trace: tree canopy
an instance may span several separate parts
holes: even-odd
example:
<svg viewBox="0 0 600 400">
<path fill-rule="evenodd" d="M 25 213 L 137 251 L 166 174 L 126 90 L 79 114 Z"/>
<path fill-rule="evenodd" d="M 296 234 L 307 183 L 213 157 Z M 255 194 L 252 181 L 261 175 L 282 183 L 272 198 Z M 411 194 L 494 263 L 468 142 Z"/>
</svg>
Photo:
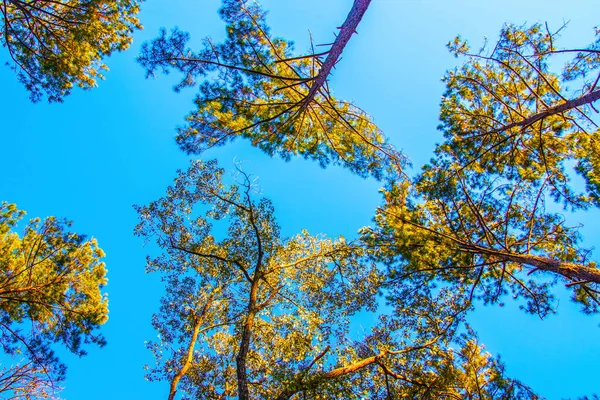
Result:
<svg viewBox="0 0 600 400">
<path fill-rule="evenodd" d="M 30 93 L 30 98 L 34 101 L 39 101 L 45 96 L 51 101 L 61 101 L 75 85 L 85 89 L 94 88 L 98 79 L 103 79 L 102 70 L 108 69 L 102 60 L 113 52 L 125 50 L 131 44 L 133 30 L 142 28 L 136 16 L 139 11 L 139 2 L 135 0 L 45 0 L 39 1 L 7 0 L 0 3 L 1 20 L 0 39 L 7 50 L 10 60 L 7 64 L 15 71 L 19 80 Z"/>
<path fill-rule="evenodd" d="M 526 299 L 522 307 L 543 317 L 554 310 L 554 296 L 551 287 L 561 280 L 572 290 L 573 299 L 582 304 L 585 313 L 597 313 L 600 270 L 590 256 L 591 250 L 580 247 L 579 226 L 571 226 L 560 208 L 581 209 L 597 206 L 595 179 L 595 137 L 598 129 L 591 114 L 594 101 L 600 96 L 596 86 L 600 72 L 597 54 L 598 41 L 586 48 L 571 51 L 557 49 L 557 35 L 538 24 L 529 27 L 506 26 L 501 32 L 500 39 L 491 52 L 470 53 L 466 43 L 458 38 L 448 46 L 456 54 L 468 57 L 463 65 L 448 73 L 445 79 L 447 91 L 441 103 L 441 129 L 447 139 L 437 147 L 435 157 L 411 185 L 394 184 L 385 192 L 385 204 L 378 212 L 377 221 L 380 228 L 367 233 L 368 240 L 389 244 L 384 257 L 393 267 L 395 279 L 440 280 L 461 287 L 467 286 L 469 298 L 499 303 L 507 293 Z M 572 54 L 560 77 L 549 71 L 550 56 Z M 587 184 L 583 192 L 579 192 L 571 182 L 576 171 L 584 177 Z M 571 80 L 575 83 L 568 91 L 560 88 Z"/>
<path fill-rule="evenodd" d="M 105 342 L 103 337 L 94 331 L 108 319 L 107 296 L 100 291 L 106 283 L 104 264 L 99 259 L 104 255 L 94 239 L 88 240 L 84 236 L 68 231 L 69 222 L 50 217 L 42 221 L 32 218 L 21 236 L 12 231 L 24 214 L 13 204 L 2 203 L 0 210 L 0 344 L 6 356 L 2 361 L 11 360 L 10 366 L 3 366 L 0 372 L 0 393 L 11 398 L 44 398 L 55 395 L 67 367 L 59 361 L 53 350 L 53 344 L 60 343 L 70 352 L 80 355 L 85 355 L 84 344 L 94 343 L 103 346 Z"/>
<path fill-rule="evenodd" d="M 367 112 L 353 102 L 335 97 L 329 81 L 371 2 L 356 0 L 330 45 L 311 44 L 307 54 L 295 51 L 292 41 L 270 34 L 266 12 L 255 1 L 223 0 L 219 13 L 225 25 L 225 39 L 219 43 L 208 37 L 196 51 L 189 46 L 190 35 L 176 28 L 142 45 L 137 61 L 148 76 L 175 71 L 183 76 L 174 90 L 197 86 L 199 93 L 175 140 L 182 151 L 194 156 L 242 137 L 267 154 L 289 160 L 298 155 L 326 167 L 336 164 L 363 178 L 374 178 L 382 184 L 382 204 L 375 212 L 372 226 L 355 227 L 356 237 L 334 237 L 299 230 L 287 237 L 277 221 L 273 203 L 262 195 L 256 180 L 238 165 L 230 179 L 215 161 L 193 160 L 161 198 L 135 208 L 139 219 L 134 234 L 151 243 L 145 271 L 160 277 L 165 288 L 151 323 L 159 337 L 145 343 L 155 361 L 146 367 L 146 380 L 162 382 L 169 399 L 407 399 L 539 399 L 533 389 L 506 374 L 504 362 L 488 353 L 469 323 L 471 310 L 514 300 L 523 311 L 543 318 L 557 310 L 557 284 L 562 284 L 585 314 L 600 312 L 600 270 L 571 215 L 600 206 L 597 102 L 600 97 L 600 28 L 593 43 L 574 48 L 560 48 L 560 33 L 543 24 L 503 26 L 498 41 L 475 50 L 459 36 L 447 45 L 460 64 L 446 73 L 439 114 L 441 139 L 428 163 L 410 177 L 406 169 L 408 162 Z M 0 393 L 13 398 L 48 398 L 56 395 L 67 368 L 54 351 L 61 347 L 76 355 L 84 355 L 86 344 L 106 344 L 97 330 L 107 320 L 106 273 L 97 241 L 69 231 L 70 222 L 52 217 L 31 220 L 20 235 L 15 232 L 24 213 L 4 202 L 0 208 L 0 342 L 1 346 Z M 2 39 L 18 77 L 34 100 L 62 101 L 74 85 L 91 89 L 104 68 L 103 58 L 130 45 L 132 32 L 139 28 L 137 0 L 26 1 L 7 0 L 0 4 L 3 17 Z"/>
<path fill-rule="evenodd" d="M 594 134 L 598 127 L 589 112 L 595 110 L 592 103 L 598 99 L 598 42 L 576 50 L 557 48 L 558 34 L 539 24 L 529 27 L 505 26 L 496 45 L 472 54 L 466 42 L 458 38 L 449 44 L 450 51 L 467 60 L 445 77 L 446 91 L 441 104 L 440 118 L 445 140 L 437 146 L 434 157 L 413 180 L 399 173 L 403 165 L 396 151 L 383 152 L 376 142 L 387 143 L 385 138 L 364 142 L 365 134 L 350 151 L 355 157 L 371 154 L 381 158 L 375 163 L 352 163 L 339 151 L 337 139 L 358 133 L 335 109 L 336 118 L 325 124 L 305 123 L 306 101 L 314 101 L 313 93 L 320 93 L 330 106 L 350 103 L 330 101 L 330 93 L 317 85 L 318 78 L 331 72 L 320 58 L 333 51 L 296 57 L 288 41 L 271 38 L 261 9 L 243 1 L 225 1 L 220 13 L 227 23 L 227 41 L 220 46 L 207 38 L 203 52 L 195 53 L 185 47 L 189 35 L 176 30 L 168 37 L 165 31 L 153 42 L 144 46 L 139 60 L 149 74 L 176 69 L 185 74 L 177 89 L 196 84 L 196 77 L 203 77 L 196 103 L 199 109 L 187 117 L 187 126 L 179 130 L 177 141 L 187 153 L 198 153 L 240 135 L 251 138 L 252 144 L 286 159 L 296 154 L 319 160 L 322 166 L 337 162 L 362 175 L 385 176 L 384 205 L 377 211 L 375 227 L 362 228 L 359 244 L 373 260 L 387 266 L 388 272 L 376 287 L 386 292 L 388 304 L 397 307 L 391 319 L 403 319 L 407 305 L 437 304 L 436 314 L 427 323 L 437 325 L 445 311 L 458 324 L 477 301 L 503 304 L 507 295 L 522 300 L 519 307 L 543 317 L 555 311 L 553 285 L 562 280 L 586 313 L 597 313 L 600 271 L 589 258 L 591 250 L 580 248 L 578 227 L 569 226 L 563 213 L 554 211 L 559 205 L 572 210 L 597 206 Z M 553 56 L 574 55 L 559 76 L 550 67 Z M 577 171 L 587 182 L 585 193 L 578 193 L 570 182 Z M 314 127 L 314 148 L 301 147 L 299 140 Z M 454 294 L 443 301 L 435 295 L 438 286 Z M 419 386 L 419 379 L 399 379 L 409 387 Z M 377 384 L 365 390 L 373 397 L 378 393 Z M 454 333 L 444 332 L 448 344 L 457 338 Z M 462 341 L 463 349 L 475 345 L 469 339 Z M 380 132 L 367 118 L 371 132 Z M 368 115 L 362 111 L 351 111 L 355 115 Z M 575 161 L 575 170 L 567 170 Z"/>
<path fill-rule="evenodd" d="M 226 24 L 227 37 L 223 43 L 215 43 L 209 38 L 204 39 L 204 48 L 196 52 L 186 46 L 190 35 L 175 28 L 169 36 L 164 29 L 158 38 L 143 45 L 138 60 L 150 76 L 157 71 L 167 72 L 174 70 L 181 72 L 183 77 L 176 90 L 199 84 L 199 93 L 195 101 L 197 109 L 187 117 L 185 126 L 178 130 L 177 141 L 181 149 L 191 154 L 200 154 L 210 147 L 223 145 L 239 136 L 250 139 L 253 145 L 271 155 L 278 154 L 288 161 L 293 154 L 316 160 L 320 165 L 339 164 L 362 176 L 372 175 L 377 178 L 397 174 L 405 164 L 404 157 L 389 144 L 383 133 L 372 121 L 370 116 L 352 103 L 334 97 L 326 81 L 371 1 L 356 0 L 335 41 L 328 50 L 309 54 L 296 56 L 290 41 L 272 36 L 266 22 L 266 14 L 255 1 L 225 0 L 219 14 Z"/>
<path fill-rule="evenodd" d="M 369 253 L 364 247 L 341 237 L 333 240 L 303 232 L 289 239 L 281 238 L 271 202 L 265 199 L 254 200 L 255 185 L 250 177 L 238 169 L 239 183 L 227 187 L 223 181 L 224 171 L 214 162 L 195 161 L 187 171 L 181 171 L 165 197 L 137 209 L 140 216 L 137 234 L 155 240 L 163 252 L 157 257 L 149 258 L 147 271 L 162 273 L 167 292 L 152 323 L 159 333 L 159 341 L 147 343 L 156 358 L 156 366 L 148 367 L 150 380 L 170 381 L 169 399 L 174 399 L 179 387 L 192 398 L 289 399 L 302 395 L 312 398 L 378 398 L 428 396 L 434 398 L 459 396 L 475 392 L 500 394 L 517 398 L 536 398 L 527 387 L 505 376 L 501 363 L 482 352 L 473 333 L 453 338 L 461 313 L 448 290 L 436 295 L 426 288 L 417 288 L 392 315 L 384 316 L 369 337 L 356 339 L 350 327 L 351 317 L 361 310 L 375 312 L 378 304 L 377 294 L 384 285 L 385 274 L 365 256 Z M 225 237 L 218 241 L 213 223 L 220 220 L 229 223 Z M 445 302 L 449 307 L 441 312 L 435 308 Z M 451 342 L 461 346 L 457 352 L 448 347 Z"/>
</svg>

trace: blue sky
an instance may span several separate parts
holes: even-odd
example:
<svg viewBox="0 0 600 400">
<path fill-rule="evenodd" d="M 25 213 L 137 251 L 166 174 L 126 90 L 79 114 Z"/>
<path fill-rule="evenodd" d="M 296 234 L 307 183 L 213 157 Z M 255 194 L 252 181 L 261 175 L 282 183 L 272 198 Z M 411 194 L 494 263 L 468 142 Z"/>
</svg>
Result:
<svg viewBox="0 0 600 400">
<path fill-rule="evenodd" d="M 218 0 L 145 1 L 140 17 L 145 29 L 137 33 L 132 48 L 107 60 L 110 71 L 93 91 L 76 91 L 61 104 L 30 104 L 27 94 L 7 67 L 0 68 L 2 123 L 0 127 L 0 199 L 15 203 L 31 217 L 55 215 L 74 220 L 74 230 L 96 237 L 106 254 L 109 281 L 110 317 L 103 330 L 109 344 L 103 349 L 90 348 L 88 357 L 63 356 L 69 367 L 63 396 L 68 399 L 165 399 L 169 385 L 144 382 L 143 365 L 153 361 L 143 342 L 157 337 L 150 325 L 151 314 L 157 309 L 162 287 L 158 277 L 144 274 L 145 256 L 149 250 L 132 234 L 136 219 L 132 204 L 145 204 L 161 196 L 179 168 L 187 168 L 188 157 L 178 150 L 173 139 L 175 128 L 192 108 L 193 88 L 174 94 L 175 75 L 146 80 L 135 59 L 141 43 L 156 36 L 160 27 L 187 29 L 196 44 L 205 36 L 222 37 L 224 28 L 216 13 L 219 6 Z M 457 62 L 446 50 L 444 45 L 458 33 L 478 44 L 486 36 L 493 42 L 504 22 L 528 23 L 548 21 L 552 28 L 570 20 L 561 42 L 562 46 L 583 46 L 591 42 L 599 8 L 596 0 L 547 1 L 403 0 L 374 0 L 329 82 L 338 97 L 351 100 L 371 114 L 393 143 L 411 159 L 416 169 L 430 158 L 433 145 L 442 138 L 436 128 L 443 73 Z M 597 390 L 600 350 L 598 316 L 582 316 L 563 294 L 557 314 L 544 320 L 523 314 L 509 300 L 506 307 L 480 307 L 471 320 L 487 350 L 503 357 L 509 374 L 532 386 L 535 391 L 550 399 L 581 396 Z M 312 232 L 353 237 L 358 228 L 370 224 L 374 210 L 380 202 L 377 181 L 360 179 L 339 168 L 320 169 L 317 164 L 298 159 L 287 163 L 267 156 L 242 141 L 207 153 L 204 158 L 218 158 L 222 166 L 230 167 L 234 158 L 245 161 L 244 170 L 259 177 L 264 195 L 272 199 L 284 235 L 290 236 L 305 228 Z M 308 30 L 316 43 L 329 43 L 351 7 L 352 0 L 261 1 L 270 14 L 268 19 L 273 34 L 294 40 L 300 53 L 308 49 Z M 584 230 L 584 245 L 598 247 L 598 211 L 573 216 L 573 223 L 592 221 Z M 0 61 L 5 62 L 9 56 L 1 49 Z"/>
</svg>

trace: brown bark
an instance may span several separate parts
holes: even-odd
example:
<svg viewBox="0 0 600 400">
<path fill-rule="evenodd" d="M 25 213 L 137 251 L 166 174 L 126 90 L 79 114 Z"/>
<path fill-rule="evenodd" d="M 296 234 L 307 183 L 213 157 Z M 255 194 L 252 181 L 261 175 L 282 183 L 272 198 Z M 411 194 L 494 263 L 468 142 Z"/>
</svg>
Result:
<svg viewBox="0 0 600 400">
<path fill-rule="evenodd" d="M 508 261 L 511 261 L 533 266 L 538 269 L 555 273 L 563 276 L 574 281 L 589 282 L 600 284 L 600 269 L 590 267 L 580 264 L 567 262 L 563 262 L 547 257 L 531 255 L 507 255 L 503 257 Z"/>
<path fill-rule="evenodd" d="M 526 254 L 519 254 L 509 253 L 474 245 L 466 245 L 464 244 L 459 247 L 471 252 L 489 255 L 495 257 L 501 261 L 506 261 L 513 262 L 534 267 L 539 270 L 551 272 L 558 274 L 568 279 L 579 282 L 591 282 L 600 284 L 600 269 L 586 266 L 582 264 L 561 261 L 549 257 Z"/>
<path fill-rule="evenodd" d="M 343 24 L 340 28 L 340 32 L 330 50 L 318 74 L 313 82 L 307 95 L 303 102 L 305 106 L 310 103 L 325 83 L 333 68 L 338 61 L 344 49 L 351 37 L 355 32 L 363 16 L 370 4 L 371 0 L 355 0 L 352 8 Z"/>
<path fill-rule="evenodd" d="M 276 400 L 289 400 L 296 394 L 302 391 L 309 390 L 317 386 L 319 383 L 329 379 L 332 379 L 355 372 L 363 368 L 376 363 L 389 353 L 385 351 L 377 355 L 366 358 L 355 363 L 344 367 L 341 367 L 325 373 L 315 373 L 310 375 L 305 379 L 292 385 L 283 391 L 277 396 Z"/>
<path fill-rule="evenodd" d="M 239 400 L 249 400 L 249 393 L 247 373 L 246 363 L 254 322 L 256 311 L 257 287 L 259 282 L 255 281 L 252 284 L 246 319 L 242 328 L 239 351 L 236 357 L 236 370 L 238 386 L 238 392 Z"/>
<path fill-rule="evenodd" d="M 504 132 L 515 127 L 527 127 L 547 117 L 554 115 L 588 104 L 590 104 L 600 99 L 600 90 L 596 90 L 580 97 L 570 100 L 564 102 L 539 113 L 533 115 L 521 121 L 511 123 L 503 127 L 491 131 L 488 133 L 495 133 Z"/>
<path fill-rule="evenodd" d="M 249 400 L 249 393 L 246 363 L 255 316 L 258 311 L 257 304 L 259 281 L 262 273 L 263 259 L 264 253 L 260 231 L 257 224 L 248 189 L 245 194 L 248 202 L 248 217 L 253 229 L 257 243 L 257 257 L 255 270 L 250 282 L 251 282 L 246 319 L 242 328 L 239 351 L 236 357 L 236 370 L 238 386 L 238 394 L 239 400 Z"/>
<path fill-rule="evenodd" d="M 200 316 L 196 318 L 191 339 L 188 348 L 187 353 L 185 357 L 182 361 L 182 366 L 180 370 L 176 374 L 171 382 L 169 395 L 168 400 L 174 400 L 177 390 L 177 386 L 180 380 L 187 372 L 191 366 L 193 358 L 193 353 L 196 341 L 200 331 L 200 327 L 204 320 L 205 315 L 212 302 L 212 295 L 211 297 L 204 307 Z"/>
<path fill-rule="evenodd" d="M 182 367 L 174 377 L 171 382 L 169 395 L 168 400 L 174 400 L 177 390 L 177 386 L 180 380 L 187 372 L 190 368 L 193 356 L 193 352 L 199 331 L 200 329 L 201 321 L 202 320 L 198 319 L 195 325 L 190 343 L 188 347 L 188 351 L 184 360 Z"/>
</svg>

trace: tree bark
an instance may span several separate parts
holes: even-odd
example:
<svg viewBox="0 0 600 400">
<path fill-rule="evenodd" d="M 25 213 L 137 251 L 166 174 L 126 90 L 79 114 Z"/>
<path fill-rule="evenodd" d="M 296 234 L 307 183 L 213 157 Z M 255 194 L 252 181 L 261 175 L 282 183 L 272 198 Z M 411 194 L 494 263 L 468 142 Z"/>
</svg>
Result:
<svg viewBox="0 0 600 400">
<path fill-rule="evenodd" d="M 330 50 L 316 78 L 313 82 L 307 95 L 303 102 L 306 105 L 310 103 L 325 83 L 333 68 L 338 61 L 345 47 L 353 34 L 355 33 L 358 26 L 371 1 L 372 0 L 355 0 L 352 8 L 343 24 L 340 28 L 340 32 Z"/>
<path fill-rule="evenodd" d="M 250 282 L 251 282 L 246 319 L 242 328 L 239 351 L 236 357 L 236 370 L 238 386 L 238 392 L 239 400 L 250 400 L 249 393 L 246 362 L 255 318 L 258 311 L 257 305 L 257 301 L 259 286 L 259 281 L 262 274 L 263 260 L 264 253 L 260 230 L 257 224 L 255 213 L 250 197 L 248 185 L 245 195 L 248 205 L 246 211 L 248 214 L 248 219 L 252 226 L 257 243 L 257 257 L 255 270 Z"/>
<path fill-rule="evenodd" d="M 326 373 L 315 373 L 310 375 L 306 378 L 294 384 L 290 385 L 290 387 L 281 392 L 276 398 L 276 400 L 289 400 L 296 394 L 302 391 L 311 389 L 317 386 L 320 382 L 355 372 L 361 369 L 377 362 L 389 353 L 385 351 L 375 356 L 369 357 L 347 366 L 335 369 Z"/>
<path fill-rule="evenodd" d="M 238 386 L 238 392 L 239 400 L 249 400 L 249 391 L 248 384 L 246 363 L 255 316 L 256 310 L 257 288 L 258 284 L 256 279 L 252 284 L 248 308 L 248 314 L 242 328 L 239 351 L 236 357 L 236 370 Z"/>
<path fill-rule="evenodd" d="M 508 261 L 531 266 L 543 271 L 552 272 L 574 281 L 600 283 L 600 269 L 586 266 L 582 264 L 561 261 L 549 257 L 526 254 L 514 254 L 474 245 L 460 245 L 460 247 L 470 252 L 490 255 L 497 258 L 501 261 Z"/>
<path fill-rule="evenodd" d="M 180 380 L 187 372 L 191 366 L 195 344 L 200 331 L 200 327 L 202 324 L 207 311 L 212 301 L 212 295 L 211 297 L 204 307 L 200 316 L 196 318 L 191 339 L 188 348 L 186 356 L 183 360 L 181 369 L 176 374 L 171 382 L 169 395 L 168 400 L 174 400 L 177 390 L 177 385 Z"/>
<path fill-rule="evenodd" d="M 503 257 L 508 261 L 511 261 L 533 266 L 541 270 L 552 272 L 563 276 L 574 281 L 589 282 L 600 284 L 600 269 L 590 267 L 580 264 L 567 262 L 563 262 L 547 257 L 531 255 L 507 255 Z"/>
<path fill-rule="evenodd" d="M 504 132 L 515 127 L 527 127 L 547 117 L 561 113 L 583 105 L 590 104 L 600 99 L 600 90 L 596 90 L 580 97 L 570 100 L 564 102 L 539 113 L 533 115 L 521 121 L 514 122 L 500 128 L 490 131 L 489 134 Z"/>
</svg>

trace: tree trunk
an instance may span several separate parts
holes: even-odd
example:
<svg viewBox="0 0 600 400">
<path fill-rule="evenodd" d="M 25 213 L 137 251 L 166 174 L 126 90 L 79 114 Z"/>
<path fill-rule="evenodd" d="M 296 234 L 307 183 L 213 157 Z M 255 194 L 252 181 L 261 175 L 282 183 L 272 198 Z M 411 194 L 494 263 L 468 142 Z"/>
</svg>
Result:
<svg viewBox="0 0 600 400">
<path fill-rule="evenodd" d="M 600 269 L 586 266 L 586 265 L 568 262 L 565 262 L 548 257 L 528 254 L 514 254 L 475 245 L 463 245 L 458 246 L 470 252 L 493 256 L 502 261 L 508 261 L 531 266 L 543 271 L 552 272 L 574 281 L 600 283 Z"/>
<path fill-rule="evenodd" d="M 238 388 L 238 394 L 239 400 L 249 400 L 249 393 L 246 363 L 247 357 L 249 350 L 250 340 L 256 312 L 257 285 L 258 286 L 256 278 L 252 283 L 248 308 L 248 314 L 245 321 L 242 330 L 240 342 L 240 347 L 236 359 L 236 368 Z"/>
<path fill-rule="evenodd" d="M 351 37 L 355 32 L 363 16 L 370 4 L 371 0 L 355 0 L 352 8 L 343 24 L 340 28 L 340 32 L 330 50 L 327 57 L 314 81 L 311 86 L 308 94 L 303 101 L 304 105 L 309 104 L 314 98 L 317 93 L 325 83 L 331 71 L 338 61 L 344 49 Z"/>
<path fill-rule="evenodd" d="M 511 261 L 536 267 L 540 270 L 552 272 L 563 276 L 574 281 L 589 282 L 600 284 L 600 269 L 588 267 L 584 265 L 568 262 L 564 262 L 547 257 L 531 255 L 506 255 L 505 258 L 507 261 Z"/>
<path fill-rule="evenodd" d="M 196 318 L 193 330 L 192 335 L 188 348 L 186 356 L 182 361 L 182 366 L 178 373 L 176 374 L 171 382 L 169 395 L 168 400 L 174 400 L 177 390 L 177 385 L 180 380 L 187 372 L 191 366 L 195 344 L 200 331 L 200 327 L 202 324 L 207 311 L 212 301 L 212 295 L 211 297 L 204 307 L 200 316 Z"/>
<path fill-rule="evenodd" d="M 580 97 L 566 101 L 539 113 L 533 115 L 521 121 L 513 122 L 503 127 L 493 130 L 487 133 L 497 133 L 504 132 L 514 127 L 519 127 L 523 128 L 531 125 L 547 117 L 571 110 L 582 105 L 590 104 L 600 99 L 600 90 L 597 90 Z"/>
<path fill-rule="evenodd" d="M 296 394 L 302 391 L 309 390 L 316 387 L 322 382 L 329 379 L 333 379 L 344 375 L 352 373 L 377 362 L 387 354 L 385 351 L 375 356 L 369 357 L 347 366 L 335 369 L 326 373 L 315 373 L 310 375 L 301 381 L 291 385 L 277 396 L 276 400 L 289 400 Z"/>
</svg>

